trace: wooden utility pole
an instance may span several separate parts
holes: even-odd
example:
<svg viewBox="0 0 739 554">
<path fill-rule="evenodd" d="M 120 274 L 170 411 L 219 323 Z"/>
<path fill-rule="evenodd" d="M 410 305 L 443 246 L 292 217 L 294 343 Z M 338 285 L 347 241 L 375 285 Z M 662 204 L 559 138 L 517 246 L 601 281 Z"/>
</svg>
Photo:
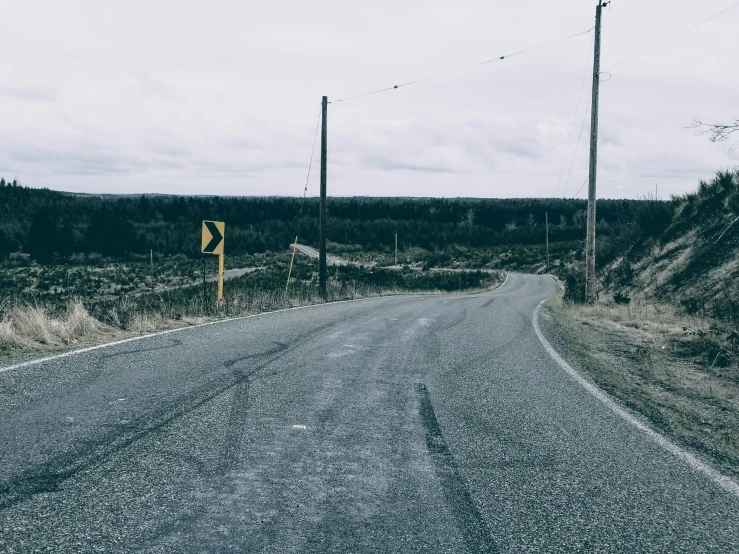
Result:
<svg viewBox="0 0 739 554">
<path fill-rule="evenodd" d="M 398 236 L 396 232 L 395 237 L 395 252 L 394 265 L 397 266 L 397 240 Z"/>
<path fill-rule="evenodd" d="M 585 297 L 587 303 L 593 303 L 595 299 L 595 243 L 596 221 L 596 190 L 597 156 L 598 122 L 600 59 L 601 37 L 601 21 L 602 9 L 608 2 L 604 4 L 599 0 L 596 12 L 595 37 L 592 94 L 590 157 L 589 170 L 588 206 L 587 219 L 586 256 L 585 281 Z"/>
<path fill-rule="evenodd" d="M 327 97 L 323 95 L 322 100 L 322 122 L 321 145 L 320 195 L 319 216 L 319 287 L 321 294 L 325 296 L 326 292 L 327 269 L 326 246 L 326 187 L 327 165 Z"/>
<path fill-rule="evenodd" d="M 548 225 L 548 212 L 545 212 L 545 218 L 546 224 L 545 222 L 546 232 L 546 262 L 547 272 L 549 272 L 550 268 L 549 254 Z"/>
</svg>

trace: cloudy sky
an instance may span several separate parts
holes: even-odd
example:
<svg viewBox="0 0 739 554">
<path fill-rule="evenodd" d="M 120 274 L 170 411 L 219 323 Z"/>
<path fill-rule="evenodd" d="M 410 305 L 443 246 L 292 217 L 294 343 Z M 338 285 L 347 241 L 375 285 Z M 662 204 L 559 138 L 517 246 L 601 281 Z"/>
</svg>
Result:
<svg viewBox="0 0 739 554">
<path fill-rule="evenodd" d="M 252 195 L 302 195 L 322 96 L 338 99 L 486 60 L 590 29 L 594 25 L 595 0 L 479 0 L 268 1 L 256 0 L 36 1 L 4 3 L 0 55 L 0 175 L 31 186 L 81 192 Z M 575 147 L 588 105 L 590 77 L 588 73 L 568 150 L 568 140 L 592 39 L 591 33 L 532 52 L 412 86 L 329 106 L 329 195 L 546 197 L 575 195 L 587 176 L 588 120 L 576 153 Z M 724 123 L 739 113 L 739 7 L 613 70 L 601 87 L 599 197 L 635 198 L 659 186 L 660 195 L 687 191 L 717 170 L 739 164 L 739 149 L 718 146 L 684 128 L 695 118 Z M 734 0 L 615 0 L 604 10 L 602 62 L 603 69 L 730 6 Z M 318 147 L 307 194 L 318 193 Z"/>
</svg>

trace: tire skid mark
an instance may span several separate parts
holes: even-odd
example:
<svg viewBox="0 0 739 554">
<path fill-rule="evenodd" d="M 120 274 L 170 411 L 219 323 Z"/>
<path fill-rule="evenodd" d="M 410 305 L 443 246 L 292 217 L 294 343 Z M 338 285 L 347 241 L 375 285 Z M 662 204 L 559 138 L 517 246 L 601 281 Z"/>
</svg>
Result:
<svg viewBox="0 0 739 554">
<path fill-rule="evenodd" d="M 163 460 L 172 460 L 178 462 L 183 462 L 189 465 L 194 469 L 196 474 L 201 477 L 209 475 L 210 473 L 205 462 L 199 457 L 171 449 L 167 448 L 161 448 L 157 452 Z"/>
<path fill-rule="evenodd" d="M 248 415 L 248 403 L 251 382 L 247 373 L 239 380 L 233 388 L 233 398 L 220 454 L 215 470 L 215 475 L 222 475 L 234 468 L 241 457 L 244 435 L 244 431 Z"/>
<path fill-rule="evenodd" d="M 250 354 L 230 359 L 223 362 L 224 367 L 230 368 L 243 361 L 273 356 L 269 361 L 270 363 L 276 361 L 281 355 L 289 350 L 304 346 L 309 343 L 318 335 L 332 328 L 341 326 L 350 321 L 372 314 L 374 312 L 369 310 L 347 316 L 340 319 L 323 324 L 308 331 L 296 335 L 290 344 L 275 341 L 273 348 L 261 353 Z"/>
<path fill-rule="evenodd" d="M 168 344 L 160 346 L 145 347 L 106 354 L 100 356 L 101 360 L 106 360 L 115 357 L 132 354 L 155 351 L 178 347 L 182 345 L 182 341 L 178 339 L 168 339 Z"/>
<path fill-rule="evenodd" d="M 0 511 L 13 506 L 39 493 L 54 492 L 67 480 L 81 472 L 94 467 L 149 435 L 162 429 L 243 382 L 248 380 L 250 376 L 267 367 L 270 363 L 266 363 L 248 372 L 237 371 L 229 372 L 207 382 L 188 393 L 168 402 L 161 407 L 144 414 L 132 422 L 121 426 L 97 439 L 76 445 L 69 451 L 39 466 L 24 472 L 0 485 Z"/>
<path fill-rule="evenodd" d="M 241 356 L 222 362 L 226 368 L 230 368 L 239 362 L 259 358 L 269 357 L 286 351 L 290 348 L 287 344 L 280 342 L 272 342 L 276 346 L 264 352 L 263 352 Z"/>
<path fill-rule="evenodd" d="M 485 308 L 490 306 L 496 299 L 498 297 L 495 297 L 491 298 L 482 305 L 481 308 Z"/>
<path fill-rule="evenodd" d="M 467 308 L 462 308 L 457 314 L 452 321 L 435 329 L 436 331 L 440 331 L 442 332 L 447 331 L 455 327 L 460 324 L 466 319 L 467 315 Z"/>
<path fill-rule="evenodd" d="M 453 365 L 449 365 L 438 369 L 438 375 L 446 375 L 452 373 L 458 373 L 468 367 L 480 362 L 490 360 L 504 352 L 513 344 L 520 340 L 527 330 L 528 321 L 524 319 L 519 313 L 520 324 L 516 325 L 516 320 L 512 318 L 509 323 L 509 328 L 513 331 L 508 338 L 497 344 L 492 348 L 474 356 L 466 358 L 464 361 Z"/>
<path fill-rule="evenodd" d="M 280 343 L 266 352 L 240 357 L 222 363 L 228 369 L 242 361 L 257 358 L 268 358 L 258 366 L 248 371 L 235 369 L 204 383 L 186 394 L 179 396 L 123 425 L 117 425 L 97 438 L 73 445 L 65 452 L 52 458 L 47 462 L 22 472 L 12 478 L 0 483 L 0 512 L 40 493 L 55 492 L 67 480 L 85 470 L 93 468 L 131 445 L 175 421 L 237 386 L 226 433 L 226 440 L 214 473 L 228 471 L 235 463 L 242 445 L 243 429 L 247 412 L 247 403 L 250 385 L 249 378 L 268 367 L 290 348 L 303 345 L 327 329 L 370 314 L 373 310 L 366 310 L 319 326 L 297 336 L 290 346 Z M 167 346 L 114 353 L 110 356 L 170 348 L 181 344 L 180 340 L 175 339 Z"/>
<path fill-rule="evenodd" d="M 424 383 L 415 383 L 420 418 L 426 432 L 426 445 L 436 473 L 446 498 L 457 521 L 458 527 L 468 547 L 470 552 L 484 554 L 498 552 L 487 525 L 475 505 L 470 493 L 465 484 L 455 460 L 446 443 L 432 405 L 427 387 Z"/>
<path fill-rule="evenodd" d="M 454 328 L 465 320 L 467 316 L 467 308 L 462 308 L 452 320 L 447 322 L 440 318 L 432 318 L 432 323 L 424 328 L 425 331 L 419 340 L 425 346 L 419 350 L 422 352 L 420 363 L 423 365 L 436 362 L 441 354 L 441 348 L 442 342 L 438 333 Z"/>
</svg>

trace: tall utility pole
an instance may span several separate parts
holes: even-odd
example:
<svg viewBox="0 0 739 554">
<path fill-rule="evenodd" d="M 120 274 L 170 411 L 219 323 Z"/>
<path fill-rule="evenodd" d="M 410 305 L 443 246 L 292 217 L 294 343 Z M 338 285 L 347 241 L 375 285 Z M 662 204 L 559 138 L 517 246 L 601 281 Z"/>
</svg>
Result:
<svg viewBox="0 0 739 554">
<path fill-rule="evenodd" d="M 397 240 L 398 236 L 396 232 L 395 237 L 395 258 L 394 265 L 397 266 Z"/>
<path fill-rule="evenodd" d="M 599 0 L 596 12 L 595 37 L 592 94 L 591 129 L 588 201 L 587 224 L 586 251 L 585 292 L 586 302 L 592 304 L 595 300 L 595 243 L 596 221 L 596 184 L 597 162 L 598 117 L 599 95 L 601 32 L 601 22 L 602 8 L 608 4 Z"/>
<path fill-rule="evenodd" d="M 548 224 L 548 212 L 545 212 L 545 216 L 546 238 L 546 263 L 547 271 L 551 270 L 550 269 L 549 246 L 548 233 L 549 229 Z"/>
<path fill-rule="evenodd" d="M 326 246 L 326 186 L 327 164 L 327 96 L 322 96 L 322 122 L 321 145 L 320 195 L 319 214 L 319 287 L 321 294 L 325 296 L 326 292 L 327 269 Z"/>
</svg>

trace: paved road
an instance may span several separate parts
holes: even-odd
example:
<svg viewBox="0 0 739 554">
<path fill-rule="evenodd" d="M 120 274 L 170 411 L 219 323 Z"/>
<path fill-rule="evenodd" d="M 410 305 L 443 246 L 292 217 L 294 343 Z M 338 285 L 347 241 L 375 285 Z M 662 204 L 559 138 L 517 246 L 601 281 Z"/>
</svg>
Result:
<svg viewBox="0 0 739 554">
<path fill-rule="evenodd" d="M 312 258 L 317 259 L 319 258 L 319 251 L 311 247 L 304 245 L 298 243 L 296 247 L 297 251 Z M 342 266 L 351 264 L 350 262 L 335 256 L 327 254 L 327 265 L 338 265 Z M 294 249 L 293 248 L 293 244 L 290 245 L 290 250 Z"/>
<path fill-rule="evenodd" d="M 245 275 L 246 274 L 262 269 L 258 267 L 248 267 L 246 268 L 240 268 L 225 270 L 224 273 L 224 280 L 227 280 Z M 215 274 L 207 275 L 206 280 L 209 282 L 216 282 L 218 279 L 218 273 Z"/>
<path fill-rule="evenodd" d="M 0 374 L 0 552 L 151 552 L 344 553 L 483 552 L 739 552 L 739 501 L 612 413 L 571 379 L 547 354 L 532 331 L 532 311 L 555 288 L 548 276 L 512 276 L 501 290 L 475 295 L 380 298 L 290 311 L 188 330 L 106 348 Z"/>
</svg>

